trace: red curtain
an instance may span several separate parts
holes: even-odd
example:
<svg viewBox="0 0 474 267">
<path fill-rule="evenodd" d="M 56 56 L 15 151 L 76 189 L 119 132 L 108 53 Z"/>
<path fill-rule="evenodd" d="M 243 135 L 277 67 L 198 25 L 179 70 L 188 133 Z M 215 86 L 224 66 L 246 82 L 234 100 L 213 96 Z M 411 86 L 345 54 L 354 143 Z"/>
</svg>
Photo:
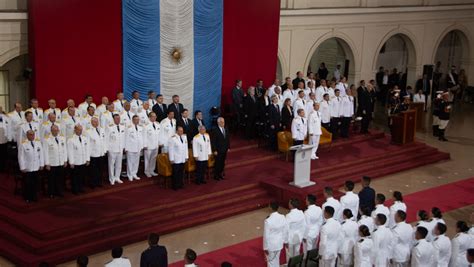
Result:
<svg viewBox="0 0 474 267">
<path fill-rule="evenodd" d="M 71 98 L 76 101 L 76 105 L 83 101 L 84 95 L 88 93 L 92 94 L 96 103 L 100 103 L 100 97 L 107 96 L 113 100 L 117 91 L 122 89 L 122 51 L 121 16 L 121 1 L 113 0 L 29 0 L 29 51 L 33 73 L 31 88 L 32 95 L 39 99 L 41 106 L 46 107 L 48 98 L 55 98 L 59 106 L 64 107 L 67 99 Z"/>
<path fill-rule="evenodd" d="M 255 85 L 257 79 L 262 79 L 266 87 L 270 86 L 275 78 L 276 72 L 278 49 L 278 41 L 280 10 L 280 1 L 274 0 L 224 0 L 224 37 L 223 62 L 222 93 L 222 104 L 231 103 L 231 91 L 234 85 L 236 79 L 242 79 L 244 89 L 251 85 Z"/>
</svg>

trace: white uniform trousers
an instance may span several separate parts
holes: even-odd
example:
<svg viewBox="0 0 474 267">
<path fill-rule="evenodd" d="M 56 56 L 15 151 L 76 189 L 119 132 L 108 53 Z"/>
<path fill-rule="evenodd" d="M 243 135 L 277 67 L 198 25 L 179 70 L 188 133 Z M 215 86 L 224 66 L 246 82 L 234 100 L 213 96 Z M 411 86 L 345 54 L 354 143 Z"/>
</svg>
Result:
<svg viewBox="0 0 474 267">
<path fill-rule="evenodd" d="M 267 267 L 279 267 L 280 265 L 280 256 L 281 250 L 277 251 L 270 251 L 268 252 L 267 261 Z"/>
<path fill-rule="evenodd" d="M 310 141 L 311 143 L 309 144 L 314 145 L 316 146 L 312 148 L 312 157 L 316 157 L 317 156 L 316 153 L 319 145 L 320 135 L 312 135 L 311 137 L 310 135 Z"/>
<path fill-rule="evenodd" d="M 441 120 L 441 118 L 438 122 L 439 128 L 441 130 L 447 129 L 446 128 L 449 122 L 449 120 Z"/>
<path fill-rule="evenodd" d="M 156 160 L 158 152 L 158 148 L 154 149 L 146 149 L 144 152 L 144 170 L 145 174 L 149 174 L 150 175 L 153 173 L 155 173 L 156 165 Z"/>
<path fill-rule="evenodd" d="M 289 259 L 295 256 L 300 255 L 300 251 L 301 243 L 297 243 L 299 244 L 288 244 L 288 248 L 286 252 L 287 252 L 286 258 L 288 263 Z"/>
<path fill-rule="evenodd" d="M 390 264 L 391 267 L 408 267 L 408 262 L 392 262 L 394 263 Z"/>
<path fill-rule="evenodd" d="M 127 159 L 127 176 L 130 181 L 134 180 L 132 179 L 138 177 L 137 175 L 139 164 L 140 156 L 140 152 L 131 152 L 127 151 L 126 153 Z"/>
<path fill-rule="evenodd" d="M 122 165 L 123 152 L 108 152 L 108 160 L 109 176 L 109 180 L 111 184 L 115 183 L 116 181 L 120 180 L 120 177 Z"/>
<path fill-rule="evenodd" d="M 433 120 L 432 125 L 435 126 L 439 125 L 439 121 L 440 121 L 438 116 L 434 116 L 433 114 L 432 118 L 433 116 Z"/>
<path fill-rule="evenodd" d="M 306 255 L 307 251 L 312 250 L 317 248 L 317 243 L 318 237 L 314 238 L 310 238 L 306 239 L 306 242 L 303 242 L 303 250 Z"/>
<path fill-rule="evenodd" d="M 325 260 L 321 258 L 319 261 L 319 267 L 335 267 L 336 261 L 336 259 L 331 259 Z"/>
</svg>

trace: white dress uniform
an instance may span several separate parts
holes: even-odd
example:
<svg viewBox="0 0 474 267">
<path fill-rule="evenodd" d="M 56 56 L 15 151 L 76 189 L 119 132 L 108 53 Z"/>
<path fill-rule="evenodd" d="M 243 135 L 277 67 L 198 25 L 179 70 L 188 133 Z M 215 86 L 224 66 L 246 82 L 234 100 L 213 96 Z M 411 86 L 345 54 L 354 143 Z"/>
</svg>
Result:
<svg viewBox="0 0 474 267">
<path fill-rule="evenodd" d="M 351 117 L 354 115 L 354 97 L 352 96 L 346 95 L 342 97 L 342 100 L 340 108 L 341 108 L 341 116 L 346 118 Z"/>
<path fill-rule="evenodd" d="M 354 267 L 372 267 L 371 259 L 373 247 L 373 242 L 370 238 L 366 237 L 359 239 L 359 241 L 355 244 L 354 251 Z"/>
<path fill-rule="evenodd" d="M 188 143 L 186 135 L 184 133 L 180 138 L 178 134 L 175 134 L 169 139 L 168 144 L 169 149 L 168 153 L 170 162 L 172 162 L 175 164 L 179 164 L 184 163 L 188 160 L 189 156 Z M 183 140 L 181 143 L 181 139 Z"/>
<path fill-rule="evenodd" d="M 411 225 L 405 222 L 401 222 L 394 225 L 391 230 L 393 238 L 392 251 L 393 252 L 391 258 L 394 263 L 399 265 L 394 266 L 405 266 L 409 263 L 412 244 L 413 238 Z"/>
<path fill-rule="evenodd" d="M 353 217 L 352 218 L 353 221 L 356 221 L 358 216 L 359 200 L 359 196 L 351 191 L 349 191 L 345 193 L 345 195 L 340 198 L 341 208 L 342 212 L 346 209 L 350 209 L 352 213 Z"/>
<path fill-rule="evenodd" d="M 303 243 L 303 247 L 304 253 L 317 247 L 317 243 L 319 236 L 320 231 L 323 221 L 323 216 L 322 209 L 316 205 L 312 204 L 309 205 L 304 213 L 306 222 L 306 230 L 304 235 L 305 243 Z"/>
<path fill-rule="evenodd" d="M 364 225 L 368 227 L 370 233 L 372 233 L 375 227 L 374 220 L 372 217 L 364 215 L 362 215 L 358 222 L 358 224 L 359 226 Z"/>
<path fill-rule="evenodd" d="M 267 262 L 267 267 L 280 267 L 280 253 L 283 247 L 287 233 L 287 227 L 286 223 L 285 216 L 277 212 L 274 212 L 266 218 L 264 223 L 263 240 L 263 249 L 268 251 Z"/>
<path fill-rule="evenodd" d="M 0 144 L 5 144 L 10 141 L 12 140 L 12 135 L 13 133 L 12 128 L 12 124 L 9 117 L 8 116 L 4 114 L 0 114 Z"/>
<path fill-rule="evenodd" d="M 109 180 L 112 185 L 117 181 L 120 183 L 121 182 L 120 177 L 122 166 L 123 151 L 125 144 L 125 129 L 123 125 L 110 124 L 106 129 L 106 141 L 108 156 Z"/>
<path fill-rule="evenodd" d="M 323 212 L 326 206 L 328 206 L 332 207 L 334 210 L 334 214 L 333 218 L 338 221 L 342 221 L 342 214 L 341 205 L 339 201 L 333 197 L 328 197 L 325 203 L 323 203 L 322 208 Z"/>
<path fill-rule="evenodd" d="M 53 109 L 49 108 L 45 110 L 43 114 L 44 114 L 44 116 L 43 121 L 47 121 L 48 119 L 49 114 L 52 113 L 56 115 L 56 120 L 59 121 L 63 118 L 62 117 L 61 110 L 58 108 Z"/>
<path fill-rule="evenodd" d="M 75 133 L 72 137 L 67 140 L 67 145 L 68 161 L 70 165 L 79 165 L 77 166 L 83 165 L 90 161 L 90 145 L 87 136 L 83 135 L 79 136 Z M 80 136 L 81 140 L 79 138 Z"/>
<path fill-rule="evenodd" d="M 313 88 L 306 87 L 304 90 L 305 96 L 305 100 L 310 100 L 310 93 L 312 93 L 316 94 L 316 90 L 317 89 Z"/>
<path fill-rule="evenodd" d="M 131 267 L 131 263 L 129 259 L 125 257 L 121 257 L 119 258 L 115 258 L 110 261 L 104 265 L 106 266 L 104 267 Z"/>
<path fill-rule="evenodd" d="M 303 109 L 306 113 L 306 105 L 307 101 L 298 97 L 298 98 L 295 99 L 293 106 L 293 113 L 295 114 L 299 114 L 297 113 L 298 109 Z M 309 115 L 305 113 L 306 118 Z"/>
<path fill-rule="evenodd" d="M 17 141 L 17 139 L 19 135 L 20 126 L 25 120 L 24 111 L 16 112 L 18 111 L 13 111 L 7 114 L 9 118 L 11 123 L 11 127 L 12 133 L 11 132 L 12 140 L 13 141 Z"/>
<path fill-rule="evenodd" d="M 34 141 L 25 140 L 19 145 L 18 150 L 18 158 L 19 166 L 20 170 L 27 172 L 33 172 L 37 171 L 44 166 L 44 155 L 41 143 L 37 137 Z"/>
<path fill-rule="evenodd" d="M 350 219 L 345 219 L 341 224 L 340 239 L 339 237 L 340 242 L 338 250 L 338 254 L 340 255 L 338 262 L 338 266 L 353 266 L 353 252 L 355 244 L 358 240 L 359 236 L 358 229 L 358 223 Z"/>
<path fill-rule="evenodd" d="M 123 110 L 124 111 L 120 112 L 121 124 L 127 127 L 132 124 L 132 119 L 134 115 L 134 114 L 130 109 L 129 111 Z"/>
<path fill-rule="evenodd" d="M 321 122 L 322 123 L 330 123 L 331 113 L 331 101 L 325 101 L 325 100 L 320 103 Z"/>
<path fill-rule="evenodd" d="M 320 86 L 316 88 L 316 98 L 317 102 L 321 102 L 325 99 L 323 98 L 324 94 L 328 93 L 329 95 L 329 91 L 328 87 L 327 87 Z"/>
<path fill-rule="evenodd" d="M 193 157 L 198 161 L 207 161 L 212 153 L 210 138 L 208 134 L 206 132 L 203 139 L 203 135 L 199 133 L 195 136 L 194 136 L 192 145 L 193 151 Z"/>
<path fill-rule="evenodd" d="M 95 158 L 104 156 L 107 152 L 106 139 L 106 135 L 104 129 L 100 127 L 95 128 L 91 127 L 85 132 L 88 138 L 89 138 L 89 142 L 91 146 L 90 149 L 90 157 L 91 157 Z"/>
<path fill-rule="evenodd" d="M 122 112 L 124 109 L 124 105 L 126 101 L 127 100 L 123 100 L 115 99 L 117 100 L 113 101 L 114 107 L 114 111 L 118 113 Z"/>
<path fill-rule="evenodd" d="M 53 167 L 57 167 L 62 166 L 68 161 L 67 150 L 67 146 L 66 141 L 64 137 L 58 134 L 56 137 L 50 135 L 44 138 L 42 143 L 43 147 L 44 157 L 44 164 Z"/>
<path fill-rule="evenodd" d="M 456 234 L 456 235 L 452 240 L 452 250 L 450 264 L 449 266 L 452 267 L 464 266 L 468 266 L 469 262 L 468 264 L 466 257 L 467 249 L 471 248 L 472 242 L 471 236 L 469 234 L 461 232 L 461 233 Z"/>
<path fill-rule="evenodd" d="M 139 180 L 137 174 L 139 166 L 140 157 L 140 153 L 143 148 L 144 144 L 144 131 L 142 126 L 138 125 L 131 125 L 126 128 L 125 135 L 125 149 L 127 157 L 127 175 L 129 180 L 131 181 L 134 179 Z"/>
<path fill-rule="evenodd" d="M 432 232 L 436 225 L 433 220 L 429 220 L 431 221 L 418 221 L 418 222 L 413 228 L 413 236 L 412 234 L 413 238 L 416 231 L 416 228 L 419 226 L 426 228 L 428 231 L 426 238 L 427 241 L 430 242 L 434 239 L 433 234 Z"/>
<path fill-rule="evenodd" d="M 339 97 L 335 97 L 331 99 L 330 104 L 330 114 L 331 118 L 337 118 L 341 117 L 342 112 L 341 111 L 342 98 L 340 95 Z"/>
<path fill-rule="evenodd" d="M 155 104 L 159 103 L 154 99 L 150 99 L 150 97 L 147 101 L 149 105 L 149 107 L 148 111 L 151 112 L 152 112 L 152 108 Z"/>
<path fill-rule="evenodd" d="M 71 138 L 74 134 L 74 127 L 79 124 L 80 126 L 82 122 L 79 118 L 75 117 L 77 116 L 64 115 L 62 120 L 61 123 L 62 127 L 61 131 L 62 133 L 66 138 L 67 139 Z"/>
<path fill-rule="evenodd" d="M 170 120 L 168 117 L 166 117 L 160 122 L 161 128 L 161 138 L 163 141 L 163 152 L 167 152 L 168 148 L 167 147 L 171 136 L 175 135 L 176 131 L 176 121 L 174 118 Z"/>
<path fill-rule="evenodd" d="M 374 220 L 375 220 L 377 214 L 384 214 L 386 216 L 387 220 L 385 224 L 383 225 L 388 226 L 389 216 L 390 216 L 390 212 L 389 208 L 385 206 L 382 204 L 377 204 L 375 207 L 375 208 L 374 212 L 373 210 L 371 215 Z"/>
<path fill-rule="evenodd" d="M 91 116 L 88 114 L 87 114 L 82 117 L 81 125 L 83 126 L 84 130 L 87 130 L 93 127 L 91 123 L 91 119 L 94 118 L 98 119 L 99 121 L 99 117 L 96 115 Z"/>
<path fill-rule="evenodd" d="M 291 100 L 292 106 L 293 104 L 298 97 L 297 91 L 292 89 L 287 89 L 282 93 L 283 95 L 283 101 L 285 101 L 288 97 Z"/>
<path fill-rule="evenodd" d="M 431 243 L 424 239 L 422 239 L 417 241 L 412 250 L 411 263 L 411 267 L 432 267 L 434 263 L 434 259 L 433 246 Z"/>
<path fill-rule="evenodd" d="M 321 124 L 321 120 L 322 116 L 320 112 L 313 109 L 313 110 L 310 114 L 309 112 L 308 123 L 308 130 L 310 137 L 310 144 L 314 146 L 312 150 L 312 158 L 317 158 L 317 150 L 319 145 L 320 137 L 322 134 Z"/>
<path fill-rule="evenodd" d="M 311 99 L 307 99 L 309 100 L 306 100 L 305 113 L 306 118 L 309 118 L 310 113 L 314 110 L 314 106 L 313 106 L 316 101 Z"/>
<path fill-rule="evenodd" d="M 393 236 L 390 230 L 385 226 L 377 226 L 372 235 L 372 239 L 374 243 L 373 254 L 373 258 L 372 262 L 375 267 L 384 267 L 388 266 L 392 251 L 392 247 L 393 243 L 392 242 Z"/>
<path fill-rule="evenodd" d="M 102 113 L 100 116 L 100 124 L 102 128 L 106 129 L 110 124 L 114 124 L 113 115 L 117 113 L 115 113 L 107 110 L 103 112 Z"/>
<path fill-rule="evenodd" d="M 35 137 L 40 138 L 39 129 L 39 125 L 38 123 L 34 121 L 28 122 L 25 121 L 21 124 L 20 125 L 17 133 L 17 137 L 16 139 L 19 144 L 23 142 L 23 141 L 27 139 L 27 135 L 26 134 L 29 130 L 33 130 L 35 133 Z"/>
<path fill-rule="evenodd" d="M 139 99 L 131 99 L 130 102 L 130 110 L 133 114 L 137 114 L 142 111 L 142 109 L 143 101 Z"/>
<path fill-rule="evenodd" d="M 30 107 L 32 108 L 27 109 L 26 112 L 28 111 L 32 112 L 33 117 L 33 121 L 37 122 L 38 124 L 44 121 L 43 117 L 44 119 L 43 109 L 38 107 L 39 108 L 35 108 L 37 109 Z"/>
<path fill-rule="evenodd" d="M 68 112 L 68 108 L 66 108 L 62 110 L 61 114 L 61 118 L 63 121 L 66 117 L 70 116 Z M 76 119 L 80 119 L 81 117 L 80 113 L 77 109 L 76 107 L 74 117 Z"/>
<path fill-rule="evenodd" d="M 418 94 L 418 93 L 414 95 L 413 102 L 416 103 L 425 103 L 425 95 L 423 94 Z"/>
<path fill-rule="evenodd" d="M 432 222 L 435 227 L 437 223 L 441 223 L 446 225 L 446 221 L 445 223 L 444 219 L 440 218 L 432 218 Z"/>
<path fill-rule="evenodd" d="M 336 89 L 339 89 L 340 91 L 340 95 L 341 97 L 346 96 L 346 89 L 348 89 L 349 88 L 347 83 L 344 83 L 340 82 L 336 84 Z"/>
<path fill-rule="evenodd" d="M 95 103 L 92 103 L 88 104 L 87 102 L 83 102 L 81 103 L 80 103 L 78 107 L 79 115 L 81 117 L 85 116 L 87 114 L 87 110 L 89 106 L 95 107 L 93 108 L 95 109 L 97 108 Z"/>
<path fill-rule="evenodd" d="M 95 111 L 95 115 L 96 115 L 100 118 L 103 113 L 107 110 L 107 106 L 103 104 L 99 104 L 101 105 L 98 105 Z"/>
<path fill-rule="evenodd" d="M 396 223 L 395 220 L 395 215 L 398 210 L 405 212 L 407 211 L 407 207 L 406 204 L 400 201 L 396 201 L 390 206 L 389 211 L 390 211 L 389 222 L 389 227 L 392 228 L 394 227 Z"/>
<path fill-rule="evenodd" d="M 159 145 L 162 144 L 160 132 L 161 126 L 158 122 L 154 121 L 156 122 L 151 122 L 147 123 L 144 127 L 144 171 L 145 175 L 151 176 L 156 175 L 155 171 L 156 167 L 156 158 L 158 153 Z"/>
<path fill-rule="evenodd" d="M 299 116 L 298 116 L 293 119 L 291 127 L 292 137 L 295 140 L 302 141 L 306 138 L 308 130 L 308 124 L 307 119 Z"/>
<path fill-rule="evenodd" d="M 333 218 L 329 218 L 322 226 L 320 235 L 319 252 L 321 257 L 319 263 L 319 267 L 334 267 L 335 265 L 338 249 L 339 251 L 339 239 L 340 235 L 341 227 L 340 223 Z"/>
<path fill-rule="evenodd" d="M 56 121 L 54 123 L 48 120 L 48 121 L 43 122 L 40 126 L 40 138 L 42 139 L 51 134 L 51 128 L 53 125 L 53 124 L 60 128 L 59 129 L 61 132 L 62 126 L 62 125 Z"/>
<path fill-rule="evenodd" d="M 287 259 L 288 261 L 292 257 L 299 255 L 301 244 L 303 240 L 307 225 L 306 226 L 306 221 L 304 213 L 300 209 L 292 208 L 285 218 L 288 230 L 287 235 L 284 242 L 288 244 Z"/>
<path fill-rule="evenodd" d="M 451 242 L 449 238 L 443 234 L 442 235 L 436 236 L 432 242 L 434 250 L 434 259 L 433 266 L 438 267 L 448 267 L 450 260 L 452 251 Z"/>
<path fill-rule="evenodd" d="M 144 126 L 150 122 L 149 117 L 148 118 L 149 111 L 142 108 L 141 109 L 136 115 L 139 117 L 139 125 Z"/>
</svg>

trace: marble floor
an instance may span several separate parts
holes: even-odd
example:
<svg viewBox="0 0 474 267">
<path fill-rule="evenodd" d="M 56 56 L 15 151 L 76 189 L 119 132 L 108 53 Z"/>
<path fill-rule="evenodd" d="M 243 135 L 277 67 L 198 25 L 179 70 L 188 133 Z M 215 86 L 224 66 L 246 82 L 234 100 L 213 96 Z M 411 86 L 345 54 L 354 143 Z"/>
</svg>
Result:
<svg viewBox="0 0 474 267">
<path fill-rule="evenodd" d="M 417 132 L 417 138 L 422 141 L 441 150 L 451 153 L 451 160 L 430 165 L 406 171 L 375 180 L 372 185 L 377 191 L 389 195 L 393 191 L 397 190 L 407 194 L 420 191 L 474 176 L 474 106 L 470 104 L 464 104 L 455 107 L 446 135 L 450 142 L 441 142 L 431 136 L 431 132 Z M 262 234 L 263 221 L 269 212 L 265 207 L 258 210 L 169 234 L 162 236 L 160 242 L 167 247 L 170 263 L 183 259 L 183 252 L 188 248 L 194 249 L 198 255 L 261 236 Z M 453 237 L 453 230 L 452 225 L 458 220 L 469 220 L 469 216 L 474 210 L 474 204 L 445 213 L 444 218 L 448 225 L 448 234 Z M 140 254 L 147 246 L 146 240 L 124 247 L 124 255 L 132 261 L 132 266 L 138 266 Z M 109 250 L 90 256 L 90 266 L 102 266 L 111 258 Z M 6 260 L 0 258 L 0 266 L 14 266 Z M 76 266 L 73 261 L 59 266 L 68 267 Z M 426 121 L 427 129 L 431 129 L 429 117 Z M 384 128 L 382 119 L 378 119 L 379 127 Z M 361 186 L 357 185 L 356 192 Z"/>
</svg>

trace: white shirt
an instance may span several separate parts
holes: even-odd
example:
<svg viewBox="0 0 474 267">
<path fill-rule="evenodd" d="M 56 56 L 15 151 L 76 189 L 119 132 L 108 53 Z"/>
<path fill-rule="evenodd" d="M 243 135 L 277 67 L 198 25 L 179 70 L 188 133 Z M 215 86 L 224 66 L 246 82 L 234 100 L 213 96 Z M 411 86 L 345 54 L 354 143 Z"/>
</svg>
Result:
<svg viewBox="0 0 474 267">
<path fill-rule="evenodd" d="M 149 105 L 149 107 L 148 111 L 151 112 L 152 112 L 152 110 L 153 106 L 158 102 L 154 99 L 149 98 L 147 101 Z"/>
<path fill-rule="evenodd" d="M 147 123 L 144 127 L 144 147 L 145 147 L 150 150 L 157 149 L 158 149 L 159 146 L 163 144 L 163 141 L 161 140 L 161 136 L 160 132 L 161 126 L 158 122 L 154 121 L 156 122 L 151 122 Z"/>
<path fill-rule="evenodd" d="M 348 192 L 346 192 L 345 195 L 340 198 L 341 208 L 342 211 L 344 211 L 344 209 L 350 209 L 352 212 L 352 216 L 353 214 L 352 220 L 356 220 L 358 214 L 359 202 L 359 196 L 351 191 Z"/>
<path fill-rule="evenodd" d="M 434 222 L 435 221 L 419 221 L 413 228 L 413 237 L 416 230 L 416 229 L 418 226 L 426 228 L 428 231 L 428 235 L 427 233 L 426 239 L 429 243 L 430 242 L 432 241 L 434 237 L 432 232 L 436 225 Z"/>
<path fill-rule="evenodd" d="M 129 111 L 123 110 L 120 114 L 121 121 L 120 123 L 126 127 L 132 124 L 132 121 L 134 114 L 130 109 Z"/>
<path fill-rule="evenodd" d="M 288 233 L 285 239 L 285 243 L 292 245 L 298 244 L 302 242 L 303 240 L 307 225 L 306 226 L 306 221 L 304 213 L 300 210 L 295 208 L 291 209 L 289 213 L 285 217 L 288 230 Z"/>
<path fill-rule="evenodd" d="M 393 237 L 393 246 L 392 244 L 393 250 L 392 257 L 393 261 L 401 263 L 409 261 L 413 238 L 411 225 L 410 225 L 405 222 L 401 222 L 394 225 L 391 229 Z"/>
<path fill-rule="evenodd" d="M 355 244 L 354 253 L 354 267 L 372 267 L 371 260 L 372 253 L 373 249 L 373 241 L 369 238 L 362 238 Z"/>
<path fill-rule="evenodd" d="M 340 223 L 333 218 L 329 218 L 322 226 L 320 236 L 319 253 L 323 260 L 329 260 L 337 258 L 337 253 L 339 249 L 339 240 L 341 227 Z"/>
<path fill-rule="evenodd" d="M 340 243 L 338 253 L 348 255 L 352 255 L 355 244 L 357 241 L 359 237 L 358 228 L 358 224 L 354 221 L 350 219 L 345 219 L 341 224 L 340 238 L 339 236 Z"/>
<path fill-rule="evenodd" d="M 113 102 L 114 106 L 114 111 L 118 113 L 122 112 L 124 109 L 124 102 L 125 104 L 126 100 L 121 100 L 117 99 Z"/>
<path fill-rule="evenodd" d="M 418 240 L 414 247 L 412 251 L 411 266 L 412 267 L 432 267 L 433 265 L 434 260 L 433 245 L 426 240 L 424 239 L 420 239 L 422 240 Z"/>
<path fill-rule="evenodd" d="M 142 108 L 136 115 L 139 117 L 139 123 L 142 127 L 143 126 L 149 123 L 150 121 L 148 116 L 149 112 L 149 111 Z"/>
<path fill-rule="evenodd" d="M 393 236 L 390 230 L 384 226 L 377 226 L 372 235 L 372 239 L 374 243 L 373 254 L 374 252 L 373 263 L 376 267 L 383 267 L 388 266 L 392 251 L 392 240 Z"/>
<path fill-rule="evenodd" d="M 100 127 L 95 128 L 91 127 L 86 131 L 86 135 L 88 136 L 90 144 L 91 144 L 90 149 L 90 156 L 95 158 L 97 157 L 101 157 L 105 155 L 107 151 L 106 140 L 106 135 L 104 129 Z"/>
<path fill-rule="evenodd" d="M 385 226 L 388 226 L 388 224 L 390 213 L 389 208 L 385 206 L 382 204 L 377 204 L 374 211 L 373 210 L 371 215 L 374 220 L 375 220 L 377 214 L 384 214 L 386 216 L 387 220 L 385 224 Z"/>
<path fill-rule="evenodd" d="M 82 117 L 86 115 L 87 114 L 87 110 L 89 106 L 95 107 L 93 108 L 96 109 L 96 105 L 97 104 L 93 103 L 88 104 L 87 102 L 83 102 L 79 104 L 78 109 L 80 117 Z"/>
<path fill-rule="evenodd" d="M 120 258 L 115 258 L 109 262 L 105 264 L 105 267 L 131 267 L 131 263 L 129 259 L 127 258 L 122 257 Z"/>
<path fill-rule="evenodd" d="M 44 166 L 44 155 L 42 146 L 40 141 L 37 139 L 33 141 L 24 140 L 19 146 L 18 149 L 18 158 L 19 166 L 20 170 L 28 172 L 32 172 L 37 171 Z"/>
<path fill-rule="evenodd" d="M 288 97 L 291 101 L 293 105 L 294 102 L 298 97 L 297 91 L 292 89 L 286 89 L 283 93 L 283 103 Z"/>
<path fill-rule="evenodd" d="M 328 123 L 330 122 L 331 114 L 331 101 L 325 101 L 325 100 L 320 103 L 320 111 L 322 118 L 322 123 Z"/>
<path fill-rule="evenodd" d="M 137 114 L 143 110 L 142 105 L 143 105 L 143 101 L 139 99 L 131 99 L 130 102 L 130 110 L 133 114 Z"/>
<path fill-rule="evenodd" d="M 133 152 L 135 153 L 139 152 L 143 149 L 144 141 L 144 131 L 142 126 L 132 124 L 127 127 L 125 131 L 125 151 L 129 152 Z"/>
<path fill-rule="evenodd" d="M 176 121 L 174 118 L 170 120 L 167 116 L 166 118 L 165 117 L 161 122 L 161 131 L 162 139 L 166 147 L 167 143 L 168 145 L 169 138 L 175 134 L 176 132 Z"/>
<path fill-rule="evenodd" d="M 23 123 L 25 119 L 24 115 L 24 111 L 20 111 L 19 113 L 15 110 L 7 114 L 10 119 L 11 125 L 12 134 L 11 132 L 12 139 L 13 141 L 17 141 L 19 130 L 21 123 Z"/>
<path fill-rule="evenodd" d="M 342 102 L 342 98 L 343 97 L 339 96 L 331 99 L 330 104 L 330 114 L 331 118 L 337 118 L 341 116 L 342 114 L 341 110 Z"/>
<path fill-rule="evenodd" d="M 332 207 L 334 210 L 335 211 L 334 214 L 333 218 L 339 221 L 342 221 L 342 218 L 341 213 L 342 213 L 341 209 L 341 205 L 339 201 L 332 197 L 328 197 L 330 198 L 327 198 L 325 203 L 322 205 L 322 209 L 324 212 L 325 207 L 328 206 Z"/>
<path fill-rule="evenodd" d="M 30 130 L 33 130 L 35 133 L 35 137 L 39 138 L 41 137 L 39 131 L 39 125 L 38 123 L 34 121 L 28 122 L 24 121 L 19 127 L 17 134 L 17 138 L 16 139 L 18 143 L 20 143 L 27 139 L 26 133 Z"/>
<path fill-rule="evenodd" d="M 340 82 L 336 84 L 336 89 L 339 89 L 340 91 L 340 96 L 345 96 L 346 94 L 346 90 L 349 88 L 347 83 L 344 83 Z"/>
<path fill-rule="evenodd" d="M 207 161 L 212 153 L 211 146 L 210 138 L 208 134 L 206 133 L 204 134 L 198 134 L 194 136 L 192 145 L 193 151 L 193 157 L 198 161 Z"/>
<path fill-rule="evenodd" d="M 363 225 L 367 226 L 370 232 L 371 233 L 372 233 L 375 227 L 374 220 L 372 217 L 364 215 L 363 214 L 358 222 L 359 227 L 360 226 Z"/>
<path fill-rule="evenodd" d="M 415 94 L 414 97 L 413 102 L 416 103 L 425 103 L 425 95 L 421 94 Z"/>
<path fill-rule="evenodd" d="M 38 107 L 39 108 L 35 108 L 31 107 L 25 111 L 31 111 L 33 116 L 33 121 L 38 122 L 36 123 L 41 123 L 44 119 L 43 109 Z"/>
<path fill-rule="evenodd" d="M 306 113 L 306 103 L 307 101 L 301 98 L 297 98 L 294 102 L 293 109 L 294 114 L 299 114 L 296 112 L 300 109 L 303 109 Z M 306 116 L 308 115 L 306 114 L 305 114 Z"/>
<path fill-rule="evenodd" d="M 323 221 L 323 216 L 322 209 L 316 205 L 313 204 L 308 206 L 308 207 L 304 213 L 306 222 L 306 230 L 304 236 L 305 239 L 312 239 L 316 240 L 319 235 L 320 229 L 322 225 Z"/>
<path fill-rule="evenodd" d="M 340 109 L 341 116 L 346 117 L 352 117 L 354 114 L 354 97 L 352 96 L 346 95 L 342 97 L 342 102 L 340 107 L 341 111 Z"/>
<path fill-rule="evenodd" d="M 99 121 L 99 117 L 96 114 L 92 115 L 87 114 L 82 117 L 81 125 L 83 126 L 84 130 L 88 130 L 88 129 L 92 128 L 91 119 L 94 118 L 98 119 Z"/>
<path fill-rule="evenodd" d="M 49 114 L 52 113 L 56 115 L 56 120 L 59 121 L 60 121 L 62 117 L 61 110 L 58 108 L 53 109 L 51 108 L 47 108 L 43 113 L 43 121 L 47 121 L 48 119 Z"/>
<path fill-rule="evenodd" d="M 340 71 L 339 69 L 335 69 L 333 73 L 333 77 L 337 80 L 335 81 L 339 81 L 340 79 L 340 75 L 341 77 Z"/>
<path fill-rule="evenodd" d="M 114 123 L 113 116 L 116 113 L 105 110 L 100 116 L 100 126 L 105 129 L 110 125 Z"/>
<path fill-rule="evenodd" d="M 310 114 L 309 112 L 308 123 L 308 131 L 310 135 L 320 135 L 322 134 L 321 123 L 322 116 L 320 112 L 313 109 L 313 110 Z"/>
<path fill-rule="evenodd" d="M 320 86 L 316 88 L 316 98 L 317 102 L 321 102 L 325 99 L 323 98 L 324 94 L 328 93 L 329 95 L 329 91 L 328 87 L 327 87 Z"/>
<path fill-rule="evenodd" d="M 396 225 L 395 219 L 395 215 L 398 210 L 400 210 L 406 212 L 407 210 L 406 204 L 402 202 L 398 201 L 395 201 L 390 207 L 390 215 L 388 219 L 389 219 L 389 227 L 391 228 Z"/>
<path fill-rule="evenodd" d="M 51 134 L 51 127 L 53 126 L 53 122 L 52 122 L 48 120 L 48 121 L 43 122 L 40 126 L 40 129 L 39 134 L 42 139 L 46 137 Z M 61 124 L 56 121 L 55 120 L 54 125 L 56 125 L 61 131 L 62 127 Z"/>
<path fill-rule="evenodd" d="M 77 125 L 81 125 L 81 123 L 82 123 L 80 119 L 74 116 L 71 117 L 70 115 L 64 115 L 62 120 L 61 123 L 62 127 L 61 131 L 62 133 L 66 138 L 67 139 L 71 138 L 74 134 L 74 127 Z"/>
<path fill-rule="evenodd" d="M 299 116 L 298 116 L 293 119 L 291 127 L 292 137 L 295 140 L 303 141 L 306 137 L 308 129 L 307 119 Z"/>
<path fill-rule="evenodd" d="M 188 144 L 187 139 L 185 134 L 181 135 L 181 137 L 177 134 L 171 137 L 168 142 L 169 149 L 168 153 L 170 162 L 177 164 L 185 163 L 187 161 L 189 157 Z"/>
<path fill-rule="evenodd" d="M 469 234 L 465 233 L 458 233 L 452 240 L 452 250 L 451 257 L 450 266 L 468 266 L 468 263 L 466 257 L 467 249 L 471 248 L 472 243 L 471 237 Z"/>
<path fill-rule="evenodd" d="M 12 131 L 12 125 L 10 119 L 7 115 L 3 114 L 0 114 L 0 144 L 4 144 L 12 140 L 12 136 L 13 132 Z"/>
<path fill-rule="evenodd" d="M 87 136 L 83 135 L 79 136 L 75 133 L 72 137 L 67 140 L 68 161 L 70 165 L 81 165 L 85 164 L 90 161 L 90 145 Z"/>
<path fill-rule="evenodd" d="M 95 115 L 96 115 L 100 118 L 101 116 L 107 109 L 106 105 L 102 104 L 101 104 L 98 106 L 97 107 L 95 111 Z"/>
<path fill-rule="evenodd" d="M 59 135 L 55 136 L 50 135 L 50 136 L 44 138 L 42 145 L 43 149 L 44 157 L 44 165 L 48 165 L 53 167 L 62 166 L 68 161 L 67 154 L 67 146 L 66 141 L 64 137 Z"/>
<path fill-rule="evenodd" d="M 447 267 L 450 261 L 452 250 L 451 243 L 450 239 L 443 234 L 435 237 L 432 243 L 433 244 L 434 252 L 434 259 L 433 266 L 440 267 Z"/>
<path fill-rule="evenodd" d="M 124 149 L 125 143 L 125 130 L 124 126 L 113 124 L 106 128 L 106 144 L 107 150 L 108 152 L 117 153 L 122 153 Z"/>
<path fill-rule="evenodd" d="M 263 249 L 269 251 L 280 251 L 283 247 L 284 242 L 287 235 L 287 227 L 286 223 L 285 216 L 277 212 L 274 212 L 268 216 L 265 220 L 264 224 L 263 239 Z"/>
</svg>

